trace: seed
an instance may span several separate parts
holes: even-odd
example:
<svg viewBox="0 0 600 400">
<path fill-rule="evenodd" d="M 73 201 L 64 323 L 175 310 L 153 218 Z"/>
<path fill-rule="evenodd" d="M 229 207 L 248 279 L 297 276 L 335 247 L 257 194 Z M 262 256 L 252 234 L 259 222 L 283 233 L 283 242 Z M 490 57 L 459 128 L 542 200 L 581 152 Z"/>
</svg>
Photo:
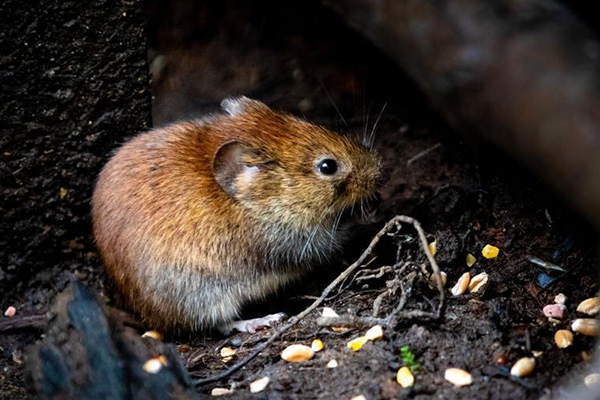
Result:
<svg viewBox="0 0 600 400">
<path fill-rule="evenodd" d="M 332 308 L 328 307 L 324 307 L 322 314 L 323 317 L 330 317 L 335 318 L 339 317 L 339 316 Z"/>
<path fill-rule="evenodd" d="M 471 273 L 467 272 L 460 277 L 458 281 L 455 285 L 451 290 L 451 293 L 455 296 L 463 295 L 468 288 L 470 280 L 470 274 Z"/>
<path fill-rule="evenodd" d="M 555 296 L 554 301 L 556 304 L 560 304 L 564 305 L 566 302 L 567 298 L 563 293 L 559 293 L 559 294 Z"/>
<path fill-rule="evenodd" d="M 535 359 L 532 357 L 523 357 L 516 362 L 512 367 L 510 371 L 510 374 L 517 377 L 524 377 L 530 375 L 533 371 L 535 367 Z"/>
<path fill-rule="evenodd" d="M 148 360 L 144 363 L 143 368 L 145 371 L 151 374 L 156 374 L 165 366 L 165 362 L 160 357 L 156 357 Z"/>
<path fill-rule="evenodd" d="M 534 358 L 538 358 L 542 356 L 543 355 L 543 351 L 536 350 L 532 350 L 531 352 L 534 357 Z"/>
<path fill-rule="evenodd" d="M 383 330 L 381 326 L 382 325 L 375 325 L 366 332 L 365 337 L 369 340 L 373 341 L 379 339 L 383 337 Z"/>
<path fill-rule="evenodd" d="M 466 257 L 466 263 L 468 267 L 470 267 L 475 264 L 477 260 L 476 259 L 473 255 L 469 253 Z"/>
<path fill-rule="evenodd" d="M 142 336 L 142 338 L 151 338 L 158 341 L 162 341 L 163 340 L 163 336 L 160 332 L 153 330 L 149 331 L 146 331 Z"/>
<path fill-rule="evenodd" d="M 314 354 L 313 350 L 309 347 L 305 345 L 299 344 L 295 344 L 287 347 L 281 354 L 282 359 L 289 362 L 301 362 L 309 360 L 313 358 Z"/>
<path fill-rule="evenodd" d="M 352 397 L 351 400 L 366 400 L 366 397 L 363 395 L 359 395 Z"/>
<path fill-rule="evenodd" d="M 270 377 L 264 377 L 255 381 L 250 384 L 250 391 L 253 393 L 258 393 L 262 391 L 266 388 L 270 381 Z"/>
<path fill-rule="evenodd" d="M 482 255 L 487 259 L 491 259 L 497 257 L 499 253 L 499 248 L 496 247 L 488 244 L 482 249 Z"/>
<path fill-rule="evenodd" d="M 324 346 L 322 341 L 318 339 L 316 339 L 312 341 L 311 345 L 311 349 L 315 352 L 317 352 L 323 349 Z"/>
<path fill-rule="evenodd" d="M 361 336 L 354 339 L 347 343 L 347 347 L 351 349 L 356 352 L 362 348 L 364 344 L 368 342 L 369 340 L 366 336 Z"/>
<path fill-rule="evenodd" d="M 211 394 L 213 396 L 218 396 L 225 395 L 233 393 L 233 390 L 232 390 L 228 388 L 218 388 L 218 387 L 212 389 Z"/>
<path fill-rule="evenodd" d="M 455 368 L 448 368 L 445 372 L 444 378 L 448 381 L 454 385 L 459 387 L 462 386 L 466 386 L 472 384 L 473 379 L 470 373 L 461 369 Z"/>
<path fill-rule="evenodd" d="M 403 367 L 398 370 L 396 378 L 397 382 L 404 388 L 411 387 L 414 385 L 415 378 L 411 371 L 408 367 Z"/>
<path fill-rule="evenodd" d="M 573 331 L 587 336 L 597 336 L 600 330 L 599 321 L 595 319 L 591 318 L 580 318 L 582 319 L 577 319 L 572 323 L 571 328 Z"/>
<path fill-rule="evenodd" d="M 584 314 L 592 316 L 597 314 L 600 310 L 600 297 L 593 297 L 585 300 L 580 303 L 577 308 L 577 311 Z"/>
<path fill-rule="evenodd" d="M 477 292 L 487 284 L 488 280 L 488 274 L 484 272 L 482 272 L 471 279 L 468 285 L 468 289 L 469 293 L 475 293 Z"/>
<path fill-rule="evenodd" d="M 445 287 L 447 282 L 447 275 L 445 272 L 441 271 L 440 272 L 441 279 L 442 285 L 442 287 Z M 430 280 L 437 289 L 437 282 L 436 275 L 437 274 L 433 273 L 430 278 Z"/>
<path fill-rule="evenodd" d="M 430 252 L 432 256 L 435 256 L 437 252 L 437 245 L 436 241 L 432 241 L 434 242 L 429 243 L 428 247 Z"/>
<path fill-rule="evenodd" d="M 237 352 L 236 350 L 228 347 L 223 347 L 220 351 L 221 358 L 222 357 L 229 357 L 234 356 Z"/>
<path fill-rule="evenodd" d="M 599 383 L 600 383 L 600 374 L 596 373 L 593 373 L 588 375 L 584 378 L 584 382 L 586 386 L 590 387 L 595 386 Z"/>
<path fill-rule="evenodd" d="M 499 365 L 506 365 L 508 362 L 508 358 L 504 355 L 499 355 L 496 360 L 496 364 Z"/>
<path fill-rule="evenodd" d="M 326 366 L 328 368 L 336 368 L 338 367 L 338 363 L 337 360 L 333 359 L 329 361 Z"/>
<path fill-rule="evenodd" d="M 572 345 L 573 343 L 573 333 L 568 330 L 558 330 L 555 334 L 555 341 L 557 346 L 562 349 L 566 348 Z"/>
</svg>

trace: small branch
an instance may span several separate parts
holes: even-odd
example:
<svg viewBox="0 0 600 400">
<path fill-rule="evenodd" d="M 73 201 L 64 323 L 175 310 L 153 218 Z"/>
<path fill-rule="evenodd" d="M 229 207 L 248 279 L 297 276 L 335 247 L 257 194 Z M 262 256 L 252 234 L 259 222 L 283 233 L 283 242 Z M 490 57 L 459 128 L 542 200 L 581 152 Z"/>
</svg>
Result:
<svg viewBox="0 0 600 400">
<path fill-rule="evenodd" d="M 415 227 L 420 238 L 423 249 L 437 277 L 438 289 L 440 292 L 440 303 L 437 311 L 434 315 L 437 319 L 441 314 L 444 302 L 444 294 L 440 276 L 440 271 L 438 266 L 429 250 L 427 240 L 419 222 L 413 218 L 406 216 L 396 216 L 389 221 L 376 235 L 371 241 L 367 248 L 356 261 L 345 270 L 323 290 L 322 294 L 308 307 L 303 311 L 290 319 L 286 324 L 273 333 L 269 339 L 260 345 L 251 353 L 245 358 L 221 373 L 201 379 L 195 380 L 195 385 L 202 385 L 226 378 L 240 369 L 253 359 L 284 333 L 299 322 L 323 303 L 333 289 L 354 273 L 357 268 L 361 267 L 366 258 L 370 255 L 383 236 L 394 228 L 399 228 L 400 222 L 411 224 Z M 402 314 L 406 316 L 425 312 L 413 311 Z"/>
<path fill-rule="evenodd" d="M 28 329 L 43 329 L 47 324 L 47 318 L 45 314 L 40 314 L 36 315 L 26 315 L 20 316 L 18 315 L 13 317 L 0 320 L 0 332 L 8 332 L 13 330 Z"/>
</svg>

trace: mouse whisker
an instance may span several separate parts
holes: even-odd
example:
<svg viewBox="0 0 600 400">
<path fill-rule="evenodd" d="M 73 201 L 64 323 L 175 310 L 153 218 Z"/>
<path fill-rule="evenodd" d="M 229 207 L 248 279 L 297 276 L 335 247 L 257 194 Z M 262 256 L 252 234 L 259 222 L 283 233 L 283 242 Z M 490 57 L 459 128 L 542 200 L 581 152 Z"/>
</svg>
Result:
<svg viewBox="0 0 600 400">
<path fill-rule="evenodd" d="M 320 227 L 320 224 L 317 224 L 311 233 L 308 237 L 306 242 L 303 248 L 299 257 L 299 261 L 301 261 L 305 253 L 309 247 L 317 232 Z"/>
<path fill-rule="evenodd" d="M 384 111 L 387 106 L 389 100 L 384 103 L 384 104 L 374 124 L 370 134 L 369 139 L 366 145 L 369 149 L 373 147 L 376 129 L 380 121 Z"/>
<path fill-rule="evenodd" d="M 320 78 L 317 78 L 320 84 L 324 90 L 326 94 L 326 95 L 329 100 L 344 124 L 347 128 L 349 126 L 346 120 L 337 106 L 331 96 L 329 92 L 325 86 Z"/>
</svg>

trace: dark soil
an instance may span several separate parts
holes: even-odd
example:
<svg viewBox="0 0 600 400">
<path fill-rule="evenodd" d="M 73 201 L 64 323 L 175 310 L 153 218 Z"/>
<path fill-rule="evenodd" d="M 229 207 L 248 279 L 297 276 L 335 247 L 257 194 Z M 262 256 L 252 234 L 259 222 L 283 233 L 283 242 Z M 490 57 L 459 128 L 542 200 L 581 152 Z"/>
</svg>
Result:
<svg viewBox="0 0 600 400">
<path fill-rule="evenodd" d="M 586 366 L 585 355 L 594 352 L 593 340 L 577 335 L 573 347 L 560 351 L 554 343 L 554 331 L 570 325 L 578 302 L 598 293 L 596 234 L 574 213 L 518 165 L 484 143 L 469 141 L 449 129 L 407 78 L 388 59 L 316 2 L 257 2 L 252 7 L 220 2 L 194 5 L 183 1 L 151 2 L 145 5 L 154 101 L 152 116 L 155 125 L 214 112 L 223 97 L 241 93 L 349 134 L 376 131 L 375 143 L 390 167 L 393 177 L 383 190 L 380 221 L 362 229 L 340 258 L 294 287 L 250 309 L 248 315 L 277 311 L 298 312 L 311 303 L 304 295 L 317 295 L 345 266 L 353 262 L 386 220 L 399 213 L 416 217 L 438 247 L 437 261 L 448 275 L 449 289 L 463 272 L 488 272 L 490 281 L 482 293 L 448 298 L 443 318 L 438 321 L 403 321 L 380 340 L 352 353 L 345 343 L 367 330 L 361 327 L 342 332 L 317 326 L 315 313 L 307 318 L 230 379 L 198 388 L 203 394 L 215 387 L 236 387 L 230 398 L 250 398 L 248 383 L 267 375 L 272 381 L 260 397 L 274 399 L 349 399 L 361 393 L 368 398 L 518 399 L 557 396 L 556 385 L 582 379 L 568 374 Z M 142 7 L 137 1 L 79 3 L 40 0 L 38 6 L 9 0 L 0 3 L 1 92 L 1 178 L 0 307 L 16 306 L 20 315 L 43 313 L 73 276 L 87 282 L 109 300 L 117 297 L 107 289 L 90 232 L 89 201 L 95 176 L 114 148 L 126 138 L 147 127 L 150 104 Z M 271 333 L 265 331 L 223 338 L 216 335 L 171 338 L 193 376 L 204 377 L 227 369 L 218 352 L 224 346 L 238 348 L 238 361 Z M 29 329 L 0 335 L 0 398 L 26 399 L 21 351 L 38 338 L 40 332 Z M 325 304 L 343 315 L 371 316 L 374 300 L 395 277 L 390 273 L 351 285 Z M 377 259 L 364 268 L 376 270 L 395 261 L 397 240 L 403 240 L 400 258 L 417 269 L 425 260 L 412 229 L 405 227 L 400 237 L 386 239 L 376 250 Z M 307 363 L 289 364 L 280 359 L 280 351 L 292 342 L 309 344 L 315 337 L 323 340 L 326 348 Z M 415 387 L 403 390 L 393 379 L 402 362 L 400 347 L 409 346 L 419 365 Z M 437 294 L 417 274 L 405 308 L 429 310 L 437 305 Z M 526 379 L 509 378 L 510 364 L 533 351 L 542 351 L 534 373 Z M 544 318 L 542 308 L 561 292 L 567 296 L 568 317 L 556 325 Z M 443 379 L 446 367 L 460 367 L 473 373 L 474 385 L 457 389 Z M 563 266 L 569 273 L 546 270 L 527 262 L 533 256 Z M 484 260 L 480 251 L 488 242 L 502 249 L 499 258 Z M 396 294 L 383 301 L 379 316 L 384 317 L 398 301 Z M 470 268 L 465 263 L 466 253 L 474 254 L 478 262 Z M 324 367 L 331 358 L 339 361 L 338 369 Z M 544 289 L 538 280 L 557 278 Z"/>
</svg>

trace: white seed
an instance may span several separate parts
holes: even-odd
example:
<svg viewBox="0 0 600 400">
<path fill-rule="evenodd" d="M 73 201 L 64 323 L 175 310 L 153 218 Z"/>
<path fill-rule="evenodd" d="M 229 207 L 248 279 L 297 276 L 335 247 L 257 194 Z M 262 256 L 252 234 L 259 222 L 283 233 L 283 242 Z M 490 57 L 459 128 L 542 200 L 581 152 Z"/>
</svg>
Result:
<svg viewBox="0 0 600 400">
<path fill-rule="evenodd" d="M 305 345 L 299 344 L 295 344 L 287 347 L 281 354 L 282 359 L 289 362 L 301 362 L 306 361 L 312 359 L 314 355 L 314 351 L 309 347 Z"/>
<path fill-rule="evenodd" d="M 567 298 L 563 293 L 559 293 L 559 294 L 555 296 L 554 301 L 556 304 L 560 304 L 565 305 Z"/>
<path fill-rule="evenodd" d="M 336 318 L 340 316 L 332 309 L 333 308 L 328 307 L 324 307 L 322 314 L 323 317 L 327 317 Z"/>
<path fill-rule="evenodd" d="M 445 372 L 444 378 L 451 383 L 456 386 L 466 386 L 472 384 L 473 380 L 470 373 L 464 370 L 456 368 L 448 368 Z"/>
<path fill-rule="evenodd" d="M 543 351 L 536 350 L 532 350 L 531 352 L 534 357 L 534 358 L 538 358 L 542 356 L 543 355 Z"/>
<path fill-rule="evenodd" d="M 454 296 L 458 296 L 464 294 L 468 288 L 470 281 L 470 274 L 471 273 L 467 272 L 460 277 L 458 281 L 455 285 L 451 290 L 451 292 Z"/>
<path fill-rule="evenodd" d="M 573 343 L 573 333 L 568 330 L 558 330 L 555 334 L 555 341 L 557 346 L 562 349 L 566 348 L 572 345 Z"/>
<path fill-rule="evenodd" d="M 487 284 L 488 280 L 488 274 L 484 272 L 482 272 L 471 279 L 469 284 L 468 287 L 468 292 L 471 293 L 475 293 L 477 292 Z"/>
<path fill-rule="evenodd" d="M 237 351 L 234 349 L 227 347 L 223 347 L 220 351 L 220 353 L 221 357 L 225 358 L 227 357 L 231 357 L 235 355 L 236 355 Z"/>
<path fill-rule="evenodd" d="M 600 310 L 600 297 L 593 297 L 585 300 L 580 303 L 577 308 L 577 312 L 579 312 L 591 316 L 598 314 Z"/>
<path fill-rule="evenodd" d="M 337 360 L 333 359 L 329 361 L 326 366 L 328 368 L 336 368 L 338 367 L 338 363 Z"/>
<path fill-rule="evenodd" d="M 217 387 L 212 389 L 211 394 L 213 396 L 220 396 L 230 394 L 234 391 L 228 388 L 221 388 Z"/>
<path fill-rule="evenodd" d="M 441 271 L 440 272 L 441 279 L 442 285 L 442 287 L 445 287 L 447 282 L 447 275 L 445 272 Z M 430 280 L 433 284 L 434 288 L 437 288 L 437 282 L 436 275 L 437 274 L 433 273 L 430 278 Z"/>
<path fill-rule="evenodd" d="M 584 378 L 584 382 L 587 387 L 590 387 L 598 385 L 599 382 L 600 384 L 600 374 L 596 373 L 593 373 L 588 375 Z"/>
<path fill-rule="evenodd" d="M 250 391 L 253 393 L 258 393 L 262 391 L 266 388 L 270 381 L 270 377 L 264 377 L 255 381 L 250 384 Z"/>
<path fill-rule="evenodd" d="M 373 341 L 379 339 L 383 337 L 383 330 L 381 325 L 375 325 L 366 332 L 365 337 L 369 340 Z"/>
<path fill-rule="evenodd" d="M 535 359 L 532 357 L 523 357 L 516 362 L 512 367 L 510 371 L 510 374 L 517 377 L 524 377 L 530 375 L 533 371 L 535 367 Z"/>
<path fill-rule="evenodd" d="M 414 386 L 415 378 L 411 371 L 408 367 L 401 367 L 397 373 L 396 379 L 398 384 L 399 384 L 404 388 L 410 387 Z"/>
<path fill-rule="evenodd" d="M 600 324 L 597 319 L 589 318 L 579 318 L 572 322 L 571 328 L 573 331 L 587 336 L 594 336 L 592 337 L 598 336 L 600 329 Z"/>
<path fill-rule="evenodd" d="M 143 366 L 143 369 L 147 372 L 151 374 L 157 374 L 163 367 L 164 366 L 160 359 L 157 357 L 158 358 L 153 358 L 146 361 Z"/>
<path fill-rule="evenodd" d="M 363 395 L 359 395 L 352 397 L 351 400 L 366 400 L 366 397 Z"/>
</svg>

